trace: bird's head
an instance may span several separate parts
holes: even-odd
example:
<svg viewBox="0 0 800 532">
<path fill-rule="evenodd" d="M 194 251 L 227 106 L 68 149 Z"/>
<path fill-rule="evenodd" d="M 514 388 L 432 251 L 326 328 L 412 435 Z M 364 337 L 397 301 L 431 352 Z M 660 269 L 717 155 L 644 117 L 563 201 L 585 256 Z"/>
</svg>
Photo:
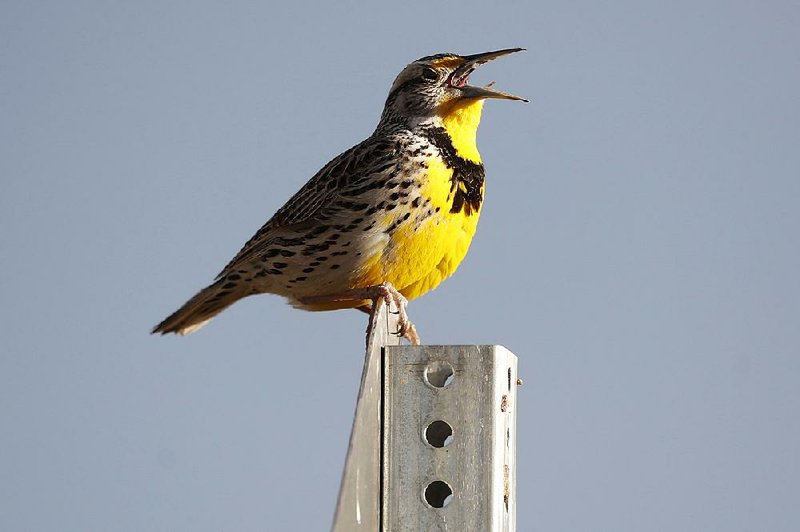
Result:
<svg viewBox="0 0 800 532">
<path fill-rule="evenodd" d="M 528 101 L 523 98 L 486 86 L 473 86 L 468 84 L 470 74 L 479 66 L 499 57 L 523 50 L 522 48 L 514 48 L 463 56 L 451 53 L 446 53 L 423 57 L 405 67 L 396 78 L 391 88 L 384 110 L 384 119 L 399 119 L 423 121 L 429 118 L 446 115 L 451 109 L 475 104 L 489 98 Z"/>
</svg>

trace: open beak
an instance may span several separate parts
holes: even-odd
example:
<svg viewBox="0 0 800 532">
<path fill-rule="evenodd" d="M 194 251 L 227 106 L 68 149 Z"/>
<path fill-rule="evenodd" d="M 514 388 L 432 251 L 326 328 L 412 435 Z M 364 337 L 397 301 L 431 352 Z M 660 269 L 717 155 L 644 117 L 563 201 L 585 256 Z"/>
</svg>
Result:
<svg viewBox="0 0 800 532">
<path fill-rule="evenodd" d="M 467 85 L 469 75 L 479 66 L 500 57 L 524 50 L 523 48 L 512 48 L 466 56 L 464 56 L 465 62 L 454 71 L 447 80 L 450 86 L 461 91 L 462 98 L 479 99 L 491 98 L 500 99 L 517 100 L 527 102 L 527 99 L 494 89 L 489 86 L 479 87 Z"/>
</svg>

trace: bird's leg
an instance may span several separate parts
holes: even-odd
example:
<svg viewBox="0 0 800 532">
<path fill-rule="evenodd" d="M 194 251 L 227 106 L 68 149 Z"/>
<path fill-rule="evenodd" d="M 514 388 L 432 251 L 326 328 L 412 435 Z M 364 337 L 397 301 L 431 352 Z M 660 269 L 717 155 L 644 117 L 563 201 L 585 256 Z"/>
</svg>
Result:
<svg viewBox="0 0 800 532">
<path fill-rule="evenodd" d="M 411 321 L 407 313 L 407 308 L 408 300 L 388 282 L 371 288 L 376 288 L 378 293 L 378 297 L 382 297 L 387 304 L 390 312 L 392 300 L 397 308 L 398 320 L 398 328 L 397 335 L 407 338 L 412 345 L 420 345 L 420 339 L 415 326 Z"/>
<path fill-rule="evenodd" d="M 377 300 L 384 299 L 390 312 L 393 304 L 397 309 L 398 319 L 398 330 L 396 334 L 409 340 L 412 345 L 420 345 L 420 339 L 415 326 L 409 319 L 406 309 L 408 301 L 402 294 L 389 283 L 385 282 L 379 285 L 370 286 L 365 288 L 357 288 L 334 294 L 304 297 L 299 300 L 304 304 L 315 304 L 339 301 L 356 301 L 369 299 L 373 301 L 372 309 L 376 307 Z M 365 310 L 363 306 L 359 306 L 359 310 Z"/>
</svg>

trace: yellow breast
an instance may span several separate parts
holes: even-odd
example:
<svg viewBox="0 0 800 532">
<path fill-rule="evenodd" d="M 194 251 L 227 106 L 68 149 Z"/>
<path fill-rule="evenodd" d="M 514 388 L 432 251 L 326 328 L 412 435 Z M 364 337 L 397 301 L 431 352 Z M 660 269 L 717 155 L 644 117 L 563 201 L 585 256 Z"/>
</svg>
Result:
<svg viewBox="0 0 800 532">
<path fill-rule="evenodd" d="M 392 236 L 391 241 L 384 254 L 385 278 L 396 287 L 409 299 L 415 298 L 434 288 L 454 272 L 465 256 L 477 227 L 480 211 L 474 211 L 468 215 L 463 211 L 451 213 L 450 180 L 453 171 L 446 167 L 441 161 L 431 160 L 428 164 L 428 178 L 422 194 L 431 200 L 424 212 L 432 211 L 431 215 L 425 218 L 418 224 L 411 223 L 403 225 Z"/>
<path fill-rule="evenodd" d="M 447 163 L 443 156 L 434 156 L 424 161 L 426 167 L 414 179 L 419 185 L 420 202 L 416 205 L 410 202 L 385 213 L 376 225 L 376 230 L 349 281 L 350 288 L 361 288 L 388 282 L 397 288 L 407 299 L 413 299 L 431 290 L 454 272 L 465 257 L 477 227 L 481 205 L 453 209 L 455 196 L 460 184 L 453 188 L 453 167 Z M 441 122 L 452 145 L 449 151 L 473 165 L 480 165 L 481 161 L 476 142 L 476 134 L 481 115 L 482 101 L 468 102 L 459 101 L 442 107 L 440 111 Z M 365 302 L 345 302 L 321 306 L 318 310 L 356 306 L 369 303 Z M 401 220 L 391 232 L 384 232 Z M 483 195 L 482 178 L 479 195 Z"/>
<path fill-rule="evenodd" d="M 455 271 L 465 256 L 477 227 L 480 209 L 451 211 L 454 197 L 452 186 L 453 169 L 448 166 L 442 158 L 436 157 L 426 161 L 427 170 L 422 182 L 421 197 L 427 200 L 417 208 L 417 212 L 412 211 L 410 220 L 395 231 L 383 251 L 367 260 L 370 264 L 357 284 L 375 284 L 386 281 L 390 282 L 409 299 L 415 298 L 434 288 Z M 481 160 L 477 147 L 476 137 L 482 109 L 482 100 L 470 101 L 459 100 L 442 106 L 439 111 L 442 122 L 457 156 L 473 163 L 480 164 Z"/>
</svg>

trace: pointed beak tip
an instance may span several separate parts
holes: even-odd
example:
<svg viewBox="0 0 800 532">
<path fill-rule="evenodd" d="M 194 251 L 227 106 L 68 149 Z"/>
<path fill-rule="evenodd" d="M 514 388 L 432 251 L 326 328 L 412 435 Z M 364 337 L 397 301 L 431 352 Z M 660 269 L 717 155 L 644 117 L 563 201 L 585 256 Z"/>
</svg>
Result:
<svg viewBox="0 0 800 532">
<path fill-rule="evenodd" d="M 527 50 L 526 48 L 518 47 L 514 48 L 511 48 L 495 52 L 503 55 L 507 55 Z"/>
</svg>

